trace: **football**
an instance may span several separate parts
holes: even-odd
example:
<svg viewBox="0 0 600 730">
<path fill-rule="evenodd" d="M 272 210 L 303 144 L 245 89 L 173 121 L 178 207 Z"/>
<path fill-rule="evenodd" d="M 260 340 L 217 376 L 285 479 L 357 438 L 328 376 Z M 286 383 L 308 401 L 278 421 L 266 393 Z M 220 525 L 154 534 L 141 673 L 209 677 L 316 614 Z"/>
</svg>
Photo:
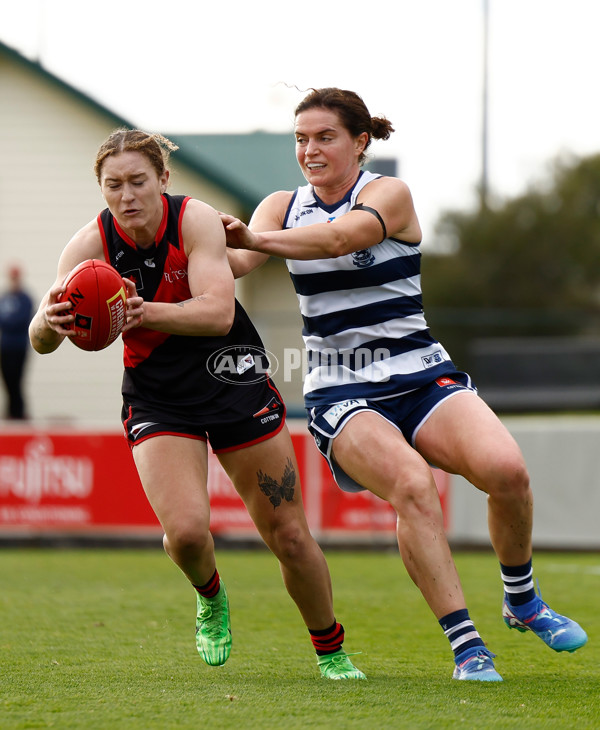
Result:
<svg viewBox="0 0 600 730">
<path fill-rule="evenodd" d="M 125 323 L 126 303 L 126 295 L 125 286 L 121 276 L 112 266 L 102 260 L 90 259 L 81 263 L 70 272 L 65 281 L 66 288 L 59 301 L 70 301 L 72 305 L 70 312 L 75 316 L 75 320 L 66 328 L 75 330 L 75 334 L 69 339 L 80 349 L 91 351 L 98 351 L 107 347 L 117 339 Z"/>
</svg>

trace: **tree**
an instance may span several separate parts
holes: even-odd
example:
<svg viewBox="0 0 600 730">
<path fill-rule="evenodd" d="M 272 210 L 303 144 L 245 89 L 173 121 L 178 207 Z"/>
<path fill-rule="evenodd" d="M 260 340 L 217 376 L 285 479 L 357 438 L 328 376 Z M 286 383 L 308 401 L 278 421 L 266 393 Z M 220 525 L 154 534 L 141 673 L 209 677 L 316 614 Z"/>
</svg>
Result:
<svg viewBox="0 0 600 730">
<path fill-rule="evenodd" d="M 437 223 L 436 232 L 455 243 L 454 252 L 448 255 L 425 254 L 423 261 L 425 303 L 433 333 L 443 341 L 448 338 L 464 357 L 469 341 L 474 337 L 501 335 L 521 336 L 550 335 L 579 335 L 598 332 L 600 304 L 600 155 L 574 160 L 557 159 L 553 164 L 549 180 L 530 189 L 521 196 L 473 213 L 447 212 Z"/>
</svg>

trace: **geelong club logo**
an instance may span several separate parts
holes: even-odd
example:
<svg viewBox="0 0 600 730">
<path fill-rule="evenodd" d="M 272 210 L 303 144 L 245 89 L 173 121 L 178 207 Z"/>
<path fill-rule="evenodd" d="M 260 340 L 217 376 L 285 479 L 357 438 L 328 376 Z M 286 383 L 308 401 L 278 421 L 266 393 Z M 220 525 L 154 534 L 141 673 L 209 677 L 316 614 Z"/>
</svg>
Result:
<svg viewBox="0 0 600 730">
<path fill-rule="evenodd" d="M 351 254 L 353 260 L 353 264 L 359 268 L 363 268 L 371 266 L 375 261 L 375 257 L 370 249 L 362 249 Z"/>
<path fill-rule="evenodd" d="M 237 384 L 251 384 L 266 380 L 276 372 L 279 365 L 276 357 L 271 353 L 263 348 L 245 345 L 223 347 L 212 354 L 208 360 L 206 366 L 208 371 L 213 377 L 222 382 Z"/>
</svg>

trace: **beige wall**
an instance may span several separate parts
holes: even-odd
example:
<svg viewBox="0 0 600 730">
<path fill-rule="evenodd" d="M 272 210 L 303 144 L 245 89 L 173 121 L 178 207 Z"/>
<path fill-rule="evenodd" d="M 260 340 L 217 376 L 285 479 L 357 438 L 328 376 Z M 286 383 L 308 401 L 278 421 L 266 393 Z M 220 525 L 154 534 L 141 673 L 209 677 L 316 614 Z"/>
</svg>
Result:
<svg viewBox="0 0 600 730">
<path fill-rule="evenodd" d="M 303 412 L 302 385 L 302 371 L 300 367 L 292 367 L 303 349 L 302 333 L 302 320 L 299 312 L 297 298 L 284 261 L 279 259 L 270 259 L 267 263 L 238 282 L 239 297 L 250 315 L 262 338 L 266 349 L 276 357 L 271 367 L 279 366 L 272 378 L 280 391 L 289 409 L 297 413 L 299 409 Z"/>
<path fill-rule="evenodd" d="M 503 417 L 502 421 L 520 446 L 529 470 L 534 497 L 534 512 L 533 539 L 534 549 L 600 550 L 600 531 L 597 526 L 600 512 L 600 471 L 598 467 L 598 445 L 600 438 L 600 418 L 596 415 L 567 415 L 557 414 L 546 416 L 523 416 Z M 451 479 L 448 537 L 456 544 L 467 547 L 490 547 L 490 542 L 487 521 L 487 496 L 461 477 L 453 475 Z"/>
<path fill-rule="evenodd" d="M 114 121 L 91 106 L 32 71 L 0 54 L 0 230 L 0 286 L 5 289 L 4 273 L 8 263 L 20 263 L 25 271 L 26 284 L 37 303 L 54 279 L 58 257 L 70 237 L 105 206 L 93 173 L 93 163 L 98 147 L 115 126 Z M 85 353 L 66 341 L 54 354 L 42 356 L 31 352 L 26 377 L 26 390 L 31 416 L 40 421 L 86 422 L 109 427 L 120 427 L 120 386 L 122 371 L 122 349 L 119 342 L 99 353 Z M 185 193 L 204 200 L 216 207 L 240 214 L 235 200 L 178 164 L 174 156 L 171 193 Z"/>
</svg>

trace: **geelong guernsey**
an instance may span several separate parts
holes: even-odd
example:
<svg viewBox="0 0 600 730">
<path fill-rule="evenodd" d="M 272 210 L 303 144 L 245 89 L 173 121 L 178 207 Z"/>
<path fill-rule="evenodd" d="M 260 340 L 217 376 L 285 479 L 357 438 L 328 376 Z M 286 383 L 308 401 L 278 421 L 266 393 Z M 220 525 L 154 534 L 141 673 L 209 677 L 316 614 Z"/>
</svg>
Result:
<svg viewBox="0 0 600 730">
<path fill-rule="evenodd" d="M 304 384 L 304 395 L 307 408 L 359 398 L 382 399 L 412 391 L 455 369 L 447 352 L 431 335 L 423 314 L 420 275 L 420 246 L 387 236 L 380 244 L 337 258 L 304 261 L 292 260 L 286 261 L 298 298 L 304 324 L 303 336 L 307 352 L 307 373 Z M 316 223 L 330 222 L 350 211 L 362 189 L 379 175 L 362 171 L 355 185 L 341 201 L 328 206 L 315 195 L 312 185 L 301 186 L 295 191 L 286 214 L 284 228 L 295 228 Z"/>
</svg>

